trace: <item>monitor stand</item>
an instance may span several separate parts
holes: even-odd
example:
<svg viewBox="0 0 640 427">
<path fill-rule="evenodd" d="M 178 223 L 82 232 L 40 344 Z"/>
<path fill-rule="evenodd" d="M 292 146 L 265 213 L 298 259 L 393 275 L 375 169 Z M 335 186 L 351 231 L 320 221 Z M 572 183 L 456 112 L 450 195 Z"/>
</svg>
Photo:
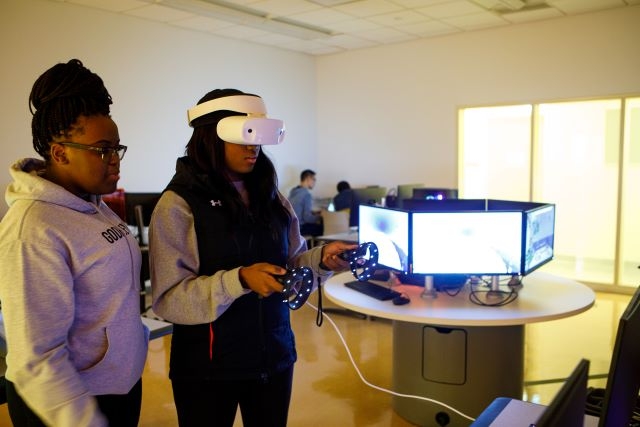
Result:
<svg viewBox="0 0 640 427">
<path fill-rule="evenodd" d="M 496 275 L 492 275 L 491 278 L 490 290 L 488 292 L 487 296 L 490 297 L 502 297 L 502 293 L 499 288 L 499 277 L 501 276 Z"/>
<path fill-rule="evenodd" d="M 434 285 L 434 280 L 433 276 L 429 275 L 426 275 L 424 279 L 424 289 L 421 295 L 422 298 L 437 298 L 437 292 Z"/>
</svg>

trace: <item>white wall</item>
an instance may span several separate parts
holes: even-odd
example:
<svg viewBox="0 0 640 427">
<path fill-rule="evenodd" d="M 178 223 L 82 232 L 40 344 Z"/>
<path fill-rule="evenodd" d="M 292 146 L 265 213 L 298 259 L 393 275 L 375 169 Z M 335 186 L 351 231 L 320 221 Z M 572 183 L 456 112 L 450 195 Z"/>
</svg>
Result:
<svg viewBox="0 0 640 427">
<path fill-rule="evenodd" d="M 38 157 L 32 147 L 28 98 L 33 83 L 40 74 L 56 63 L 79 57 L 88 68 L 102 77 L 114 100 L 112 115 L 119 127 L 122 144 L 129 147 L 122 165 L 120 186 L 129 191 L 161 191 L 172 175 L 177 157 L 182 154 L 191 132 L 186 122 L 186 109 L 196 104 L 197 100 L 212 89 L 231 87 L 258 94 L 264 98 L 271 117 L 284 119 L 287 126 L 287 136 L 282 146 L 266 148 L 278 170 L 281 189 L 286 192 L 298 182 L 300 170 L 307 167 L 317 168 L 315 62 L 312 57 L 298 53 L 214 36 L 66 3 L 37 0 L 0 0 L 0 52 L 3 62 L 0 72 L 0 187 L 3 191 L 10 179 L 7 170 L 10 163 L 21 157 Z M 0 204 L 0 218 L 7 210 L 3 200 Z"/>
<path fill-rule="evenodd" d="M 401 183 L 423 182 L 433 186 L 457 186 L 456 111 L 460 106 L 527 102 L 617 94 L 640 93 L 640 5 L 561 19 L 500 28 L 317 57 L 204 34 L 70 4 L 39 0 L 0 0 L 0 52 L 5 63 L 0 68 L 0 164 L 0 189 L 10 181 L 5 167 L 16 158 L 35 155 L 31 145 L 28 93 L 37 75 L 55 63 L 77 57 L 103 77 L 115 101 L 112 112 L 120 128 L 122 142 L 130 147 L 122 167 L 122 186 L 131 191 L 155 191 L 164 188 L 191 132 L 185 122 L 185 113 L 205 92 L 218 87 L 234 87 L 263 95 L 272 116 L 286 120 L 287 137 L 283 146 L 267 148 L 278 169 L 281 190 L 286 192 L 297 183 L 300 170 L 309 166 L 319 172 L 315 196 L 333 196 L 338 179 L 348 179 L 353 185 L 378 184 L 389 187 Z M 0 202 L 0 216 L 7 209 Z"/>
<path fill-rule="evenodd" d="M 457 109 L 462 106 L 503 104 L 620 94 L 640 93 L 640 6 L 635 6 L 554 20 L 511 26 L 320 57 L 317 62 L 318 86 L 318 119 L 319 169 L 322 173 L 317 189 L 324 192 L 325 177 L 344 178 L 356 185 L 377 184 L 389 187 L 401 183 L 424 182 L 431 186 L 457 186 Z"/>
</svg>

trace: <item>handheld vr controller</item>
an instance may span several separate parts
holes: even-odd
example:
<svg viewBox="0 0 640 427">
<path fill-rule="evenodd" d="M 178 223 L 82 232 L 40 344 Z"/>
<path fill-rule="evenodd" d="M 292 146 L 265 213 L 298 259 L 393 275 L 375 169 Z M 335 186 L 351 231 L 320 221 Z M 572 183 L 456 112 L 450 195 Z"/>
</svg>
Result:
<svg viewBox="0 0 640 427">
<path fill-rule="evenodd" d="M 301 307 L 307 300 L 313 288 L 313 274 L 310 268 L 304 266 L 287 270 L 286 274 L 279 276 L 275 276 L 276 280 L 284 286 L 282 293 L 283 298 L 283 302 L 287 303 L 290 309 L 295 310 Z M 355 249 L 342 252 L 338 256 L 342 259 L 349 262 L 351 271 L 356 278 L 360 281 L 368 280 L 373 274 L 377 265 L 378 257 L 378 249 L 374 242 L 365 242 Z"/>
<path fill-rule="evenodd" d="M 349 262 L 351 271 L 356 279 L 360 281 L 366 281 L 372 276 L 376 268 L 378 260 L 378 250 L 377 245 L 373 242 L 365 242 L 355 249 L 342 252 L 337 256 L 342 259 Z"/>
<path fill-rule="evenodd" d="M 298 268 L 289 269 L 283 276 L 275 276 L 276 280 L 284 286 L 282 293 L 283 297 L 283 302 L 287 303 L 290 309 L 295 310 L 301 307 L 307 300 L 312 290 L 313 284 L 313 274 L 310 268 L 306 267 L 296 267 Z"/>
</svg>

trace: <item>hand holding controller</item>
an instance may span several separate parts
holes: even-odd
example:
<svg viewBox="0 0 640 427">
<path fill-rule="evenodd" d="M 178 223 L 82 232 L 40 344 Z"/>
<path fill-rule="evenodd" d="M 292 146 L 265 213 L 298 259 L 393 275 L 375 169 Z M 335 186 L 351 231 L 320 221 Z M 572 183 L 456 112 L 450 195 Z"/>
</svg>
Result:
<svg viewBox="0 0 640 427">
<path fill-rule="evenodd" d="M 354 276 L 360 281 L 366 281 L 372 276 L 376 269 L 378 258 L 378 248 L 374 242 L 366 242 L 354 249 L 345 251 L 339 254 L 338 257 L 350 263 L 350 268 Z"/>
<path fill-rule="evenodd" d="M 278 282 L 285 286 L 282 292 L 283 298 L 283 302 L 287 303 L 290 309 L 295 310 L 301 307 L 307 300 L 313 288 L 313 274 L 310 268 L 306 267 L 298 267 L 293 269 L 289 269 L 284 275 L 278 276 L 274 276 Z M 350 263 L 350 267 L 353 274 L 358 280 L 363 281 L 368 280 L 374 273 L 377 265 L 378 257 L 378 249 L 374 242 L 367 242 L 354 249 L 345 251 L 337 256 Z"/>
<path fill-rule="evenodd" d="M 289 269 L 284 275 L 278 276 L 274 276 L 276 280 L 284 286 L 282 293 L 283 297 L 283 302 L 287 303 L 290 309 L 295 310 L 301 307 L 307 300 L 313 288 L 313 272 L 307 267 L 296 267 L 298 268 Z"/>
</svg>

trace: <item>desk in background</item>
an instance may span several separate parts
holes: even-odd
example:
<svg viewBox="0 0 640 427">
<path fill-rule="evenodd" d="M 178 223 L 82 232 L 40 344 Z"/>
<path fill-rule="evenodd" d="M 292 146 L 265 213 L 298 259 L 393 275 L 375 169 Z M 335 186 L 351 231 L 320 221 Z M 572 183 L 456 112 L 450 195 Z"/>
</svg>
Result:
<svg viewBox="0 0 640 427">
<path fill-rule="evenodd" d="M 477 417 L 496 397 L 522 398 L 524 373 L 524 328 L 526 324 L 558 319 L 578 314 L 590 308 L 595 300 L 595 293 L 582 283 L 540 272 L 535 272 L 523 279 L 523 286 L 516 300 L 504 306 L 494 307 L 476 305 L 469 300 L 468 286 L 454 297 L 441 293 L 435 298 L 421 298 L 422 287 L 401 284 L 395 289 L 408 295 L 412 301 L 408 305 L 396 306 L 390 301 L 380 301 L 346 287 L 344 283 L 354 279 L 350 273 L 343 273 L 330 278 L 324 286 L 325 295 L 333 302 L 348 309 L 376 317 L 393 320 L 393 390 L 402 394 L 423 396 L 443 402 L 473 418 Z M 468 426 L 470 421 L 439 405 L 415 399 L 393 396 L 393 405 L 396 412 L 408 421 L 420 425 L 438 425 L 435 421 L 436 415 L 441 412 L 451 419 L 449 426 Z"/>
<path fill-rule="evenodd" d="M 150 340 L 152 340 L 172 333 L 173 328 L 173 324 L 160 320 L 141 316 L 142 322 L 149 328 L 150 332 Z"/>
<path fill-rule="evenodd" d="M 349 231 L 347 232 L 324 235 L 314 237 L 314 241 L 316 244 L 321 242 L 343 241 L 349 243 L 358 243 L 358 231 Z"/>
</svg>

